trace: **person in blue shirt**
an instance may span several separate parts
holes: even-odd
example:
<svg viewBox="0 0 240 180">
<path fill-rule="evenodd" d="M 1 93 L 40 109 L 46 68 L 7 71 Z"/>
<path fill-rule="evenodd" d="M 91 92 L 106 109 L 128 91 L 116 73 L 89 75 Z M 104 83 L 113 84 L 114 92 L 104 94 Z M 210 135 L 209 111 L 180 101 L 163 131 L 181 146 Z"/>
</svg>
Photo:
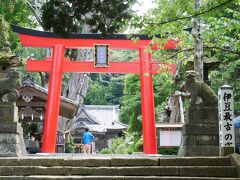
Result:
<svg viewBox="0 0 240 180">
<path fill-rule="evenodd" d="M 94 139 L 95 138 L 91 132 L 90 133 L 88 128 L 85 128 L 85 132 L 84 132 L 82 137 L 83 141 L 83 152 L 89 154 L 91 153 L 91 144 Z"/>
</svg>

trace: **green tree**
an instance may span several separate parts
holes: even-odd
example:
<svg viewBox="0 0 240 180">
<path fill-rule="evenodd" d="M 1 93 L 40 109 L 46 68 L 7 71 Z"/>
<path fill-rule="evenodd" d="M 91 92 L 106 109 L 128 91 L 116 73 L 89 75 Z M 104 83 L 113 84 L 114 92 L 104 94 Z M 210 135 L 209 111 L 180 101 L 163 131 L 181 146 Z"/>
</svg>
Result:
<svg viewBox="0 0 240 180">
<path fill-rule="evenodd" d="M 195 1 L 183 0 L 157 0 L 155 8 L 149 11 L 148 14 L 142 17 L 135 17 L 132 24 L 136 31 L 153 36 L 153 39 L 159 42 L 160 48 L 166 43 L 167 39 L 176 39 L 181 40 L 178 45 L 177 49 L 173 51 L 160 50 L 153 52 L 153 57 L 161 61 L 167 61 L 176 62 L 176 60 L 181 60 L 185 63 L 194 58 L 194 38 L 192 35 L 192 19 L 195 17 L 200 17 L 203 21 L 203 30 L 202 35 L 204 51 L 204 58 L 219 59 L 223 63 L 218 70 L 213 72 L 211 77 L 214 78 L 212 86 L 213 86 L 215 90 L 227 80 L 231 85 L 239 87 L 239 82 L 235 80 L 235 79 L 239 73 L 236 60 L 239 59 L 239 10 L 240 0 L 222 0 L 218 1 L 204 0 L 201 9 L 198 10 L 194 9 L 194 5 Z M 139 76 L 135 75 L 130 75 L 126 77 L 125 84 L 124 95 L 122 99 L 121 110 L 121 120 L 129 124 L 129 129 L 127 130 L 131 133 L 136 132 L 141 133 L 141 127 L 136 128 L 137 125 L 141 124 L 141 106 L 140 87 Z M 162 110 L 170 93 L 174 91 L 173 78 L 166 74 L 154 77 L 154 96 L 156 109 Z M 236 90 L 235 98 L 239 98 L 238 87 Z M 161 34 L 161 39 L 155 38 L 155 35 Z M 130 137 L 128 134 L 125 138 Z M 123 143 L 127 144 L 124 140 Z"/>
<path fill-rule="evenodd" d="M 131 10 L 130 8 L 135 1 L 136 0 L 127 0 L 123 1 L 119 0 L 112 1 L 104 0 L 92 0 L 94 1 L 84 0 L 81 1 L 77 0 L 68 0 L 62 1 L 50 0 L 43 4 L 42 8 L 43 14 L 42 13 L 43 27 L 44 29 L 49 30 L 61 35 L 66 36 L 70 33 L 78 32 L 79 33 L 97 33 L 101 32 L 103 34 L 117 32 L 124 26 L 126 20 L 131 17 Z M 88 87 L 89 75 L 77 73 L 72 75 L 67 85 L 62 92 L 62 95 L 79 103 L 77 113 L 80 112 Z M 87 49 L 78 50 L 74 59 L 81 60 L 92 59 L 92 55 L 91 50 Z M 98 103 L 104 103 L 104 99 L 102 97 L 102 93 L 98 93 L 97 97 L 92 99 L 97 99 L 101 102 Z M 95 89 L 98 87 L 101 89 L 96 89 L 102 92 L 105 88 L 101 87 L 97 84 L 91 84 L 94 85 L 91 89 Z M 59 122 L 64 122 L 61 124 L 66 124 L 66 122 L 70 122 L 73 120 L 64 119 L 60 119 Z M 62 132 L 70 128 L 69 127 L 65 125 L 61 127 Z M 97 92 L 93 90 L 90 94 L 91 97 L 94 97 L 94 93 Z M 73 124 L 72 122 L 67 124 Z"/>
<path fill-rule="evenodd" d="M 102 105 L 107 104 L 106 98 L 105 97 L 105 93 L 107 89 L 107 88 L 103 86 L 97 82 L 93 81 L 90 81 L 90 86 L 88 90 L 87 95 L 85 99 L 85 104 L 98 105 Z"/>
<path fill-rule="evenodd" d="M 133 27 L 138 27 L 138 31 L 154 36 L 160 34 L 162 38 L 160 39 L 154 38 L 161 46 L 165 43 L 167 39 L 175 39 L 180 40 L 177 49 L 173 51 L 160 50 L 153 52 L 153 56 L 160 61 L 165 61 L 176 62 L 176 60 L 182 60 L 184 65 L 189 61 L 193 61 L 194 57 L 194 49 L 195 43 L 193 34 L 194 32 L 192 20 L 197 17 L 201 19 L 203 24 L 201 33 L 203 44 L 204 53 L 202 58 L 209 61 L 214 61 L 219 60 L 222 64 L 218 70 L 212 74 L 211 78 L 213 83 L 212 85 L 216 91 L 217 87 L 223 85 L 224 81 L 228 81 L 228 83 L 233 84 L 237 87 L 238 86 L 237 81 L 233 80 L 229 72 L 233 72 L 232 64 L 236 63 L 240 56 L 239 46 L 240 12 L 239 14 L 240 6 L 240 0 L 222 0 L 216 1 L 206 0 L 202 1 L 202 6 L 198 11 L 194 7 L 195 1 L 181 0 L 158 0 L 154 9 L 150 10 L 145 16 L 137 17 L 133 20 Z M 229 68 L 228 72 L 225 68 Z M 217 77 L 221 78 L 216 80 Z M 236 100 L 239 101 L 238 97 Z M 166 94 L 162 96 L 165 97 Z"/>
<path fill-rule="evenodd" d="M 137 117 L 140 115 L 141 109 L 141 103 L 140 86 L 140 82 L 139 75 L 127 75 L 125 79 L 124 95 L 121 101 L 121 108 L 120 119 L 125 123 L 129 123 L 130 121 L 130 119 L 132 119 L 135 117 L 136 122 L 137 121 Z"/>
<path fill-rule="evenodd" d="M 212 82 L 212 86 L 216 93 L 218 90 L 218 88 L 225 84 L 230 85 L 234 88 L 234 110 L 236 114 L 239 114 L 240 112 L 240 81 L 239 77 L 240 73 L 240 60 L 236 60 L 238 61 L 230 61 L 232 62 L 226 61 L 222 62 L 222 63 L 218 69 L 218 70 L 212 72 L 211 75 Z"/>
<path fill-rule="evenodd" d="M 34 18 L 32 11 L 25 5 L 25 1 L 21 0 L 10 0 L 12 1 L 5 0 L 1 0 L 0 3 L 0 29 L 1 27 L 0 36 L 0 49 L 5 41 L 9 41 L 13 52 L 14 53 L 20 56 L 23 61 L 24 64 L 26 59 L 26 58 L 32 54 L 41 54 L 39 49 L 34 49 L 22 47 L 19 42 L 19 39 L 17 35 L 13 33 L 10 24 L 16 24 L 20 26 L 27 27 L 36 27 L 37 24 Z M 22 78 L 25 74 L 25 67 L 21 67 L 21 76 Z M 36 77 L 36 82 L 40 84 L 40 79 L 39 81 L 38 76 L 36 73 L 32 76 Z M 35 56 L 35 58 L 39 58 L 37 57 Z"/>
<path fill-rule="evenodd" d="M 118 32 L 121 27 L 125 24 L 127 19 L 131 18 L 131 12 L 130 8 L 136 0 L 124 0 L 126 1 L 118 0 L 111 1 L 105 0 L 95 0 L 91 1 L 87 0 L 81 0 L 83 1 L 76 0 L 60 1 L 50 0 L 43 5 L 43 27 L 48 30 L 53 29 L 54 32 L 60 34 L 65 35 L 70 32 L 81 32 L 84 24 L 88 25 L 92 33 L 97 33 L 101 32 L 103 34 L 109 33 Z"/>
<path fill-rule="evenodd" d="M 123 95 L 124 83 L 124 75 L 118 75 L 120 76 L 116 75 L 118 76 L 114 75 L 116 76 L 111 77 L 111 79 L 107 89 L 106 95 L 106 99 L 109 105 L 111 104 L 113 105 L 120 104 L 120 99 Z"/>
<path fill-rule="evenodd" d="M 0 35 L 0 45 L 2 48 L 2 44 L 7 40 L 11 43 L 11 47 L 13 50 L 19 45 L 17 36 L 13 34 L 12 30 L 11 29 L 10 24 L 17 24 L 21 26 L 28 27 L 32 27 L 36 26 L 35 20 L 34 22 L 33 20 L 31 11 L 27 8 L 22 0 L 10 0 L 12 1 L 6 0 L 1 0 L 0 3 L 0 26 L 1 30 Z"/>
<path fill-rule="evenodd" d="M 85 100 L 85 104 L 89 104 L 96 105 L 100 104 L 105 105 L 115 105 L 120 104 L 120 99 L 123 95 L 124 83 L 124 75 L 108 74 L 90 74 L 91 80 L 89 85 L 89 89 L 86 96 Z"/>
<path fill-rule="evenodd" d="M 240 1 L 238 0 L 220 0 L 218 1 L 204 0 L 200 9 L 195 11 L 194 6 L 195 1 L 181 0 L 161 0 L 157 1 L 154 9 L 150 10 L 148 14 L 142 17 L 135 17 L 133 23 L 134 27 L 139 27 L 141 32 L 154 36 L 160 34 L 162 38 L 159 41 L 161 46 L 165 43 L 167 39 L 171 38 L 180 40 L 177 51 L 161 51 L 156 52 L 160 61 L 173 60 L 173 58 L 181 59 L 185 61 L 193 60 L 194 56 L 193 57 L 194 46 L 193 27 L 192 20 L 196 17 L 200 17 L 203 23 L 202 32 L 202 37 L 204 52 L 203 58 L 217 57 L 214 55 L 224 53 L 224 56 L 228 56 L 229 53 L 239 58 L 239 26 L 239 21 L 240 13 L 239 15 Z"/>
<path fill-rule="evenodd" d="M 123 122 L 129 124 L 129 129 L 127 129 L 131 132 L 135 132 L 141 135 L 142 131 L 141 105 L 140 81 L 139 75 L 127 75 L 125 81 L 124 95 L 122 98 L 120 118 Z M 153 76 L 154 98 L 154 104 L 157 111 L 156 115 L 158 114 L 157 113 L 163 110 L 166 104 L 167 99 L 170 94 L 174 89 L 173 81 L 173 77 L 172 75 L 167 73 L 164 73 L 160 75 L 155 75 Z"/>
</svg>

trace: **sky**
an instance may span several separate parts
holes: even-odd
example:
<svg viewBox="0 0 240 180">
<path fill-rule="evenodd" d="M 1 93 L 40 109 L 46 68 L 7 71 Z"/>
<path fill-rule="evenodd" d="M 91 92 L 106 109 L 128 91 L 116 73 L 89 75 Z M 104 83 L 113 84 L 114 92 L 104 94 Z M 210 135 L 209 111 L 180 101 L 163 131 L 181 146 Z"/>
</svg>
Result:
<svg viewBox="0 0 240 180">
<path fill-rule="evenodd" d="M 152 2 L 155 0 L 137 0 L 138 3 L 135 4 L 132 9 L 137 12 L 138 15 L 142 15 L 148 11 L 146 10 L 148 10 L 154 7 L 154 3 Z M 131 33 L 135 33 L 130 29 L 128 27 L 124 33 L 128 34 Z"/>
<path fill-rule="evenodd" d="M 133 10 L 136 11 L 138 11 L 136 12 L 140 15 L 144 14 L 147 10 L 153 7 L 154 7 L 154 5 L 153 0 L 138 0 L 138 4 L 136 4 L 133 6 Z"/>
</svg>

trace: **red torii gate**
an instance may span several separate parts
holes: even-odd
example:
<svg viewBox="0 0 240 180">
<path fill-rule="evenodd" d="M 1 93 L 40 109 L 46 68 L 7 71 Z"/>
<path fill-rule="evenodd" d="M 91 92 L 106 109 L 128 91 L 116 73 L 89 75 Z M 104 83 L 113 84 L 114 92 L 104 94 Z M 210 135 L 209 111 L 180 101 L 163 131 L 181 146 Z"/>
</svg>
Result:
<svg viewBox="0 0 240 180">
<path fill-rule="evenodd" d="M 62 82 L 62 73 L 67 72 L 103 73 L 133 73 L 140 74 L 142 102 L 142 126 L 143 134 L 144 154 L 157 154 L 156 134 L 155 123 L 154 102 L 153 91 L 152 74 L 158 74 L 161 66 L 161 70 L 166 70 L 174 74 L 176 71 L 176 64 L 162 63 L 160 64 L 151 60 L 151 54 L 147 52 L 147 46 L 150 44 L 151 40 L 147 35 L 133 35 L 139 39 L 137 42 L 128 39 L 128 35 L 118 34 L 103 36 L 99 34 L 72 34 L 67 38 L 63 38 L 60 36 L 53 33 L 32 30 L 23 28 L 16 26 L 12 26 L 13 31 L 19 34 L 21 43 L 24 46 L 47 48 L 52 48 L 52 57 L 44 60 L 28 60 L 26 70 L 32 72 L 50 72 L 50 76 L 47 105 L 42 146 L 42 152 L 47 153 L 55 153 L 56 139 L 61 90 Z M 92 48 L 97 44 L 107 44 L 112 49 L 132 49 L 130 50 L 139 49 L 139 60 L 132 62 L 109 62 L 109 67 L 94 67 L 94 61 L 70 61 L 70 59 L 64 57 L 65 49 L 68 48 Z M 176 49 L 176 41 L 172 40 L 168 40 L 163 49 Z M 154 44 L 151 49 L 158 49 L 157 44 Z"/>
</svg>

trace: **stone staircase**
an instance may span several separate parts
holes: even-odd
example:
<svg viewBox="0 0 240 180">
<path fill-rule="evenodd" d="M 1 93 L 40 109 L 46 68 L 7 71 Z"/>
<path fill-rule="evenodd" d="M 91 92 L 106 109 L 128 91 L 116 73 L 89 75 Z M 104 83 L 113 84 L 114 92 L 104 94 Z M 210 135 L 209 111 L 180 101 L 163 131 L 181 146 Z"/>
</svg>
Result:
<svg viewBox="0 0 240 180">
<path fill-rule="evenodd" d="M 159 180 L 157 179 L 166 180 L 187 180 L 191 179 L 196 180 L 233 180 L 240 179 L 239 173 L 240 155 L 234 154 L 227 157 L 175 157 L 139 156 L 104 155 L 86 156 L 82 155 L 76 156 L 77 155 L 68 156 L 64 155 L 52 156 L 37 156 L 22 158 L 0 158 L 0 180 L 25 180 L 64 179 L 71 180 L 72 179 L 97 180 L 139 180 L 144 179 Z"/>
</svg>

